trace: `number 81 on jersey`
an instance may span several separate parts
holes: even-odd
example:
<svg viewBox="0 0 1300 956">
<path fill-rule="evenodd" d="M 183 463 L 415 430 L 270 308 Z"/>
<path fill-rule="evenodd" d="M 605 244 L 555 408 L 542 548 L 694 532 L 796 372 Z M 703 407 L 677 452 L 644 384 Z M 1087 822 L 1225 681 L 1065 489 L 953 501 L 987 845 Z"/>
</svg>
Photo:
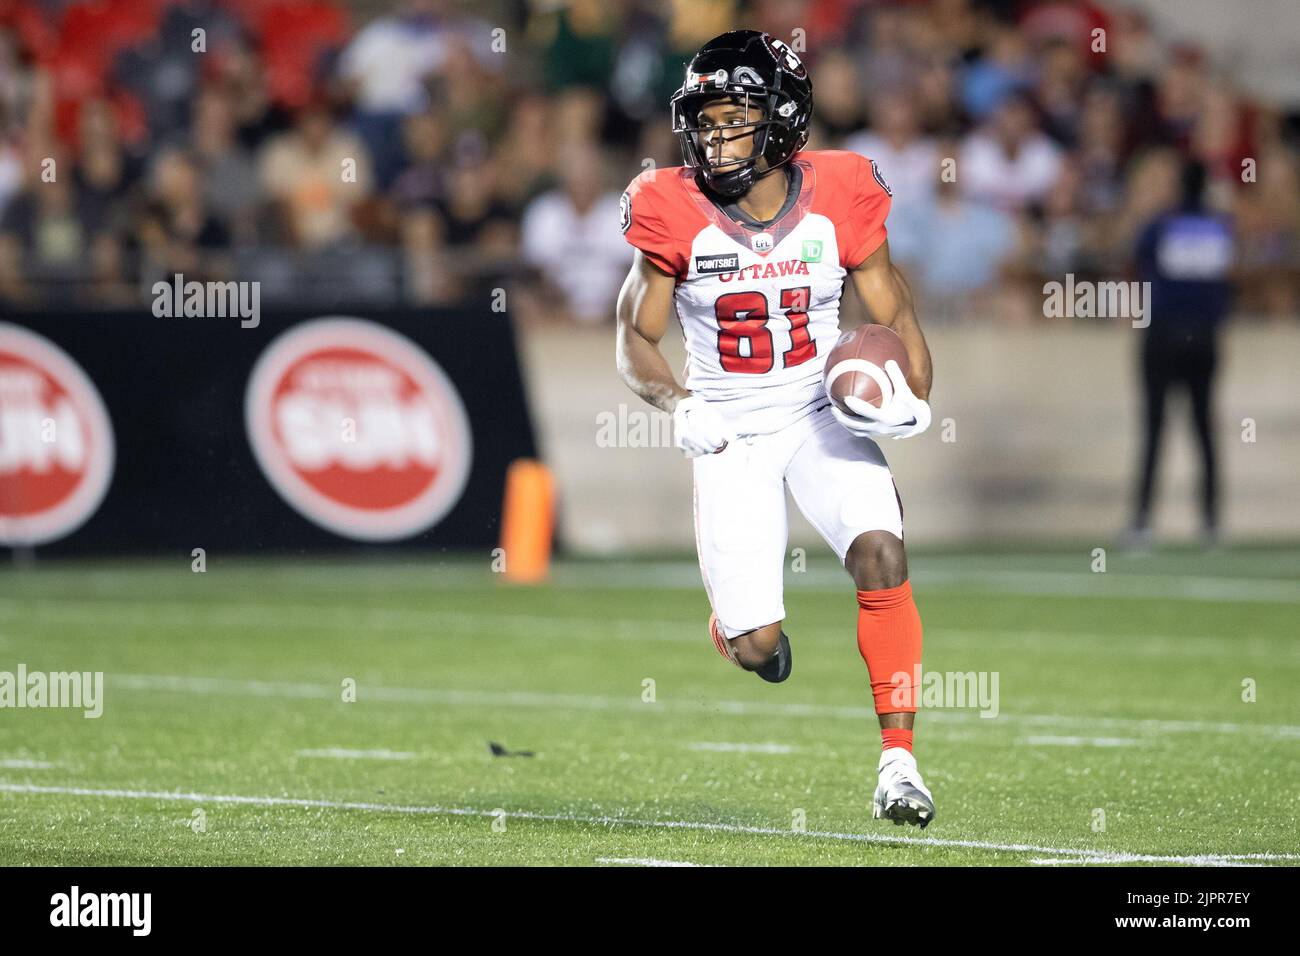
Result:
<svg viewBox="0 0 1300 956">
<path fill-rule="evenodd" d="M 715 302 L 715 315 L 719 326 L 718 345 L 722 370 L 729 372 L 760 374 L 771 371 L 774 365 L 774 346 L 772 333 L 768 326 L 769 316 L 766 296 L 757 290 L 724 294 Z M 807 328 L 810 286 L 780 290 L 780 305 L 790 322 L 790 347 L 782 355 L 782 366 L 788 368 L 798 365 L 816 356 L 816 345 Z"/>
</svg>

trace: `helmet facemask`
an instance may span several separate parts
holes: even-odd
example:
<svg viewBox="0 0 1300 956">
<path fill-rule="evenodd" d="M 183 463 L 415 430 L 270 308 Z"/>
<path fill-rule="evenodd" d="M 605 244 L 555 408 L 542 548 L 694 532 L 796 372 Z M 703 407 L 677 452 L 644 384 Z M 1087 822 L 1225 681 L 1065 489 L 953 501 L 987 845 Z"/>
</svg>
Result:
<svg viewBox="0 0 1300 956">
<path fill-rule="evenodd" d="M 781 124 L 773 118 L 772 104 L 775 98 L 766 88 L 737 88 L 733 83 L 729 89 L 685 94 L 673 98 L 672 105 L 673 130 L 679 140 L 685 164 L 699 173 L 712 190 L 723 196 L 730 197 L 742 194 L 751 187 L 758 174 L 757 163 L 767 153 L 773 127 Z M 752 144 L 748 155 L 712 162 L 708 158 L 708 142 L 720 139 L 727 140 L 752 134 Z M 701 111 L 709 103 L 730 99 L 741 110 L 742 122 L 707 126 L 701 120 Z M 761 114 L 755 118 L 750 115 L 755 108 Z"/>
</svg>

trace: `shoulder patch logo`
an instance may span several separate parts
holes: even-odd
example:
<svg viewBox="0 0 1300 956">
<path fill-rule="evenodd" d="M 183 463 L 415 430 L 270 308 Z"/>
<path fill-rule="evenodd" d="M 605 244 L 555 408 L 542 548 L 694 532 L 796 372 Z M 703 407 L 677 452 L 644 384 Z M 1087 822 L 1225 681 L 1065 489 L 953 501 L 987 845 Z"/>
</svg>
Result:
<svg viewBox="0 0 1300 956">
<path fill-rule="evenodd" d="M 622 195 L 620 201 L 620 222 L 621 232 L 625 234 L 630 227 L 632 219 L 631 212 L 631 202 L 629 194 L 625 191 Z"/>
<path fill-rule="evenodd" d="M 884 191 L 892 197 L 892 190 L 885 180 L 875 160 L 870 160 L 873 176 Z"/>
</svg>

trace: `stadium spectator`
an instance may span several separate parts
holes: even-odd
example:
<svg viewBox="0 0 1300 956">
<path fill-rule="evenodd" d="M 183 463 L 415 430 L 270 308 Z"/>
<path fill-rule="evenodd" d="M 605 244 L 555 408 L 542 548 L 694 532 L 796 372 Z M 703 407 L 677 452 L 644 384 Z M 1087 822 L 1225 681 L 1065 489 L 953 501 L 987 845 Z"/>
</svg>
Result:
<svg viewBox="0 0 1300 956">
<path fill-rule="evenodd" d="M 22 149 L 18 142 L 8 136 L 0 135 L 0 218 L 4 214 L 12 200 L 22 192 L 24 158 Z"/>
<path fill-rule="evenodd" d="M 262 194 L 258 188 L 257 169 L 251 152 L 238 141 L 234 108 L 228 96 L 216 86 L 204 89 L 195 105 L 190 137 L 191 150 L 201 173 L 205 201 L 238 243 L 251 244 L 257 242 L 258 214 Z"/>
<path fill-rule="evenodd" d="M 992 287 L 1016 252 L 1020 240 L 1015 219 L 997 208 L 964 195 L 960 182 L 940 178 L 929 200 L 909 210 L 916 246 L 909 248 L 905 266 L 918 282 L 926 297 L 927 314 L 938 320 L 951 320 L 959 316 L 972 297 L 987 301 L 993 291 Z"/>
<path fill-rule="evenodd" d="M 233 111 L 238 141 L 244 148 L 258 150 L 268 138 L 291 127 L 294 118 L 288 110 L 272 102 L 267 84 L 262 59 L 250 45 L 242 44 L 229 50 L 216 62 L 214 84 L 226 97 Z"/>
<path fill-rule="evenodd" d="M 579 86 L 603 92 L 614 69 L 620 20 L 618 5 L 605 3 L 600 0 L 577 0 L 561 5 L 537 5 L 529 25 L 529 34 L 542 52 L 542 71 L 548 90 L 557 91 Z"/>
<path fill-rule="evenodd" d="M 292 244 L 309 248 L 320 248 L 357 237 L 353 214 L 357 206 L 372 195 L 373 182 L 369 158 L 363 143 L 355 136 L 336 126 L 326 105 L 317 100 L 303 109 L 294 128 L 268 142 L 258 160 L 260 179 L 268 199 L 279 207 L 284 234 Z"/>
<path fill-rule="evenodd" d="M 1044 129 L 1056 142 L 1071 147 L 1079 146 L 1079 126 L 1084 98 L 1083 93 L 1088 74 L 1083 56 L 1075 45 L 1063 40 L 1057 40 L 1048 45 L 1040 55 L 1037 80 L 1033 92 L 1034 99 L 1044 118 Z"/>
<path fill-rule="evenodd" d="M 107 102 L 101 100 L 84 103 L 80 117 L 79 151 L 73 172 L 76 177 L 84 224 L 91 234 L 124 234 L 129 227 L 128 196 L 142 172 L 140 160 L 126 150 L 119 137 L 115 113 Z"/>
<path fill-rule="evenodd" d="M 1021 210 L 1029 203 L 1041 201 L 1054 185 L 1062 165 L 1062 150 L 1038 126 L 1033 104 L 1026 94 L 1017 92 L 1008 95 L 994 110 L 990 124 L 970 134 L 963 143 L 957 168 L 965 192 L 970 198 L 987 202 L 1009 211 Z"/>
<path fill-rule="evenodd" d="M 1093 83 L 1084 95 L 1079 118 L 1077 155 L 1083 174 L 1084 202 L 1089 214 L 1103 216 L 1112 213 L 1122 202 L 1124 164 L 1128 158 L 1128 146 L 1120 93 L 1113 84 Z"/>
<path fill-rule="evenodd" d="M 422 205 L 431 205 L 443 200 L 446 194 L 446 139 L 445 122 L 440 113 L 431 110 L 407 117 L 403 124 L 404 158 L 405 164 L 389 191 L 392 200 L 400 209 Z"/>
<path fill-rule="evenodd" d="M 537 197 L 524 212 L 522 231 L 522 251 L 525 260 L 538 271 L 545 283 L 555 287 L 575 319 L 587 323 L 607 321 L 612 315 L 614 301 L 632 258 L 632 248 L 622 241 L 619 229 L 619 194 L 607 188 L 601 153 L 594 142 L 571 145 L 561 153 L 562 187 Z"/>
<path fill-rule="evenodd" d="M 230 233 L 205 200 L 200 174 L 194 158 L 182 149 L 169 149 L 158 156 L 151 171 L 149 190 L 136 230 L 136 237 L 141 256 L 142 279 L 147 286 L 159 279 L 166 279 L 177 273 L 200 281 L 229 278 L 231 268 L 228 258 L 231 241 Z"/>
<path fill-rule="evenodd" d="M 446 192 L 435 204 L 447 245 L 462 253 L 468 267 L 483 266 L 491 259 L 513 257 L 516 248 L 518 214 L 497 195 L 495 167 L 488 160 L 486 144 L 468 136 L 460 142 L 451 159 Z"/>
<path fill-rule="evenodd" d="M 527 201 L 554 184 L 555 147 L 556 137 L 553 102 L 543 96 L 523 95 L 515 100 L 507 128 L 494 149 L 494 161 L 500 166 L 509 168 L 512 174 L 497 183 L 497 192 L 503 201 L 515 208 L 522 209 Z M 672 151 L 676 150 L 676 140 L 671 140 Z M 656 155 L 644 152 L 640 155 Z"/>
<path fill-rule="evenodd" d="M 24 68 L 17 34 L 0 26 L 0 215 L 23 187 L 23 158 L 22 145 L 28 100 L 31 95 L 32 78 Z"/>
<path fill-rule="evenodd" d="M 833 143 L 840 143 L 845 136 L 861 129 L 864 121 L 863 102 L 858 92 L 858 79 L 854 60 L 841 50 L 831 50 L 817 61 L 817 96 L 813 122 L 818 135 Z"/>
<path fill-rule="evenodd" d="M 1234 192 L 1234 216 L 1238 239 L 1237 287 L 1241 304 L 1248 313 L 1268 315 L 1276 319 L 1294 318 L 1300 308 L 1300 195 L 1300 163 L 1294 151 L 1279 144 L 1266 147 L 1258 157 L 1256 181 L 1244 184 Z"/>
<path fill-rule="evenodd" d="M 983 121 L 1015 101 L 1010 97 L 1029 88 L 1033 75 L 1033 65 L 1027 43 L 1023 35 L 1012 26 L 997 27 L 994 37 L 987 47 L 988 52 L 963 70 L 961 85 L 962 107 L 974 121 Z"/>
<path fill-rule="evenodd" d="M 914 261 L 920 254 L 919 250 L 924 238 L 922 220 L 926 209 L 932 205 L 941 172 L 941 157 L 934 138 L 922 134 L 919 116 L 910 91 L 901 89 L 882 93 L 871 104 L 872 125 L 869 130 L 852 135 L 844 141 L 845 148 L 874 160 L 893 191 L 890 224 L 891 253 L 902 262 Z"/>
<path fill-rule="evenodd" d="M 40 293 L 30 285 L 32 281 L 74 284 L 81 279 L 91 240 L 85 222 L 84 211 L 73 177 L 56 175 L 52 178 L 34 182 L 9 205 L 0 224 L 0 295 L 10 302 L 30 302 Z M 70 161 L 62 158 L 65 169 Z M 56 157 L 55 170 L 60 158 Z"/>
<path fill-rule="evenodd" d="M 402 126 L 404 119 L 430 107 L 428 79 L 445 69 L 453 40 L 459 37 L 473 51 L 475 33 L 486 36 L 487 28 L 481 23 L 470 23 L 450 16 L 446 0 L 405 0 L 394 13 L 376 18 L 358 32 L 342 53 L 338 71 L 356 108 L 351 123 L 368 148 L 373 159 L 378 187 L 385 190 L 392 182 L 402 165 Z M 481 65 L 490 65 L 493 54 L 478 47 Z"/>
</svg>

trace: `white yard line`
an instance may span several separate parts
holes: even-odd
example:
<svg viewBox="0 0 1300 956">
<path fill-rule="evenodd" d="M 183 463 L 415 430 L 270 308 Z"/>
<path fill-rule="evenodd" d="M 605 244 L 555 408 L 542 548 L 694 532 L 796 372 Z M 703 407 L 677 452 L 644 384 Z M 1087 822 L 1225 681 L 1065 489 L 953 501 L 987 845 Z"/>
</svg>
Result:
<svg viewBox="0 0 1300 956">
<path fill-rule="evenodd" d="M 1038 652 L 1078 655 L 1084 643 L 1100 649 L 1112 658 L 1130 656 L 1163 658 L 1167 656 L 1212 658 L 1238 660 L 1244 657 L 1258 658 L 1274 663 L 1283 660 L 1300 660 L 1300 650 L 1289 637 L 1281 635 L 1266 638 L 1255 635 L 1195 634 L 1169 635 L 1137 630 L 1118 630 L 1109 633 L 1066 630 L 1051 631 L 1013 628 L 966 629 L 939 627 L 925 627 L 923 636 L 951 642 L 968 641 L 986 645 L 991 641 L 1001 642 L 1018 641 Z"/>
<path fill-rule="evenodd" d="M 30 625 L 34 617 L 49 621 L 93 624 L 98 627 L 162 626 L 180 628 L 204 626 L 322 630 L 353 632 L 383 630 L 438 636 L 440 628 L 499 631 L 502 627 L 516 627 L 550 636 L 583 637 L 599 624 L 598 639 L 648 640 L 700 644 L 708 642 L 706 616 L 692 622 L 669 620 L 499 613 L 491 612 L 369 608 L 362 605 L 298 605 L 242 602 L 237 605 L 219 605 L 202 602 L 158 601 L 144 598 L 115 600 L 79 599 L 22 600 L 0 597 L 0 615 L 18 618 Z"/>
<path fill-rule="evenodd" d="M 1116 747 L 1139 745 L 1144 741 L 1133 738 L 1035 735 L 1023 738 L 1023 743 L 1035 746 L 1083 746 Z"/>
<path fill-rule="evenodd" d="M 865 720 L 874 716 L 866 704 L 847 706 L 792 703 L 769 703 L 723 700 L 682 700 L 660 699 L 654 703 L 643 703 L 638 692 L 624 697 L 519 691 L 449 690 L 374 686 L 359 684 L 358 698 L 388 702 L 459 706 L 502 706 L 592 710 L 617 710 L 650 714 L 665 711 L 744 716 L 808 717 Z M 1300 738 L 1300 725 L 1287 725 L 1040 714 L 1013 714 L 1004 712 L 994 719 L 980 718 L 976 710 L 950 710 L 933 709 L 921 711 L 924 721 L 996 726 L 1086 727 L 1092 729 L 1121 729 L 1129 732 L 1159 735 L 1167 733 L 1246 733 L 1282 739 Z M 322 699 L 340 699 L 340 685 L 170 675 L 108 674 L 105 678 L 106 692 L 125 687 L 132 690 L 246 696 Z"/>
<path fill-rule="evenodd" d="M 711 866 L 708 864 L 700 864 L 691 862 L 662 860 L 650 858 L 630 858 L 596 857 L 595 862 L 604 864 L 655 867 L 692 867 Z"/>
<path fill-rule="evenodd" d="M 1028 861 L 1033 865 L 1054 866 L 1083 865 L 1112 865 L 1118 863 L 1149 862 L 1165 862 L 1156 858 L 1138 854 L 1114 853 L 1102 853 L 1095 857 L 1083 858 L 1032 858 Z M 1266 865 L 1262 863 L 1212 856 L 1190 856 L 1180 860 L 1188 865 L 1209 866 L 1239 866 L 1256 867 Z"/>
<path fill-rule="evenodd" d="M 964 587 L 1004 594 L 1065 597 L 1082 596 L 1127 599 L 1172 599 L 1205 602 L 1257 602 L 1300 603 L 1300 584 L 1280 579 L 1197 577 L 1181 575 L 1154 575 L 1134 574 L 1118 570 L 1105 573 L 1094 573 L 1081 569 L 1079 573 L 999 570 L 943 571 L 919 572 L 916 577 L 917 586 Z"/>
<path fill-rule="evenodd" d="M 1272 853 L 1173 855 L 1124 854 L 1113 851 L 1048 847 L 1026 844 L 920 837 L 907 837 L 827 831 L 807 831 L 695 821 L 645 820 L 621 817 L 539 813 L 531 811 L 506 811 L 505 817 L 550 822 L 592 824 L 604 827 L 621 826 L 833 840 L 837 841 L 983 850 L 998 852 L 1046 854 L 1049 858 L 1067 858 L 1091 861 L 1106 857 L 1122 856 L 1124 862 L 1158 862 L 1214 865 L 1247 862 L 1300 860 L 1300 854 Z M 395 805 L 376 803 L 299 798 L 55 786 L 0 782 L 0 792 L 35 795 L 65 795 L 107 798 L 272 807 L 291 807 L 418 815 L 498 818 L 497 810 L 457 807 Z"/>
<path fill-rule="evenodd" d="M 949 567 L 926 568 L 923 556 L 914 562 L 913 583 L 918 587 L 972 587 L 985 591 L 1005 594 L 1071 597 L 1081 595 L 1142 599 L 1163 598 L 1203 601 L 1300 603 L 1300 584 L 1280 578 L 1220 577 L 1136 573 L 1119 568 L 1103 573 L 1092 573 L 1085 553 L 1078 571 L 1044 571 L 979 568 L 974 560 L 969 568 Z M 610 587 L 629 588 L 701 587 L 698 568 L 687 563 L 655 562 L 631 565 L 558 566 L 550 586 L 574 588 Z M 813 567 L 804 572 L 784 575 L 787 590 L 850 588 L 846 572 L 837 567 Z"/>
<path fill-rule="evenodd" d="M 773 743 L 740 743 L 718 742 L 699 742 L 686 744 L 687 749 L 698 751 L 776 754 L 790 754 L 796 752 L 797 748 L 789 745 Z"/>
<path fill-rule="evenodd" d="M 366 750 L 360 750 L 340 748 L 301 749 L 297 751 L 294 756 L 312 758 L 347 759 L 406 760 L 418 758 L 418 754 L 411 752 L 403 752 L 380 749 Z"/>
<path fill-rule="evenodd" d="M 361 605 L 302 605 L 241 602 L 238 606 L 131 598 L 121 599 L 0 599 L 0 617 L 31 623 L 85 624 L 99 631 L 138 627 L 287 629 L 349 634 L 377 632 L 441 636 L 446 629 L 499 634 L 508 629 L 527 632 L 534 637 L 708 646 L 703 618 L 688 621 L 658 618 L 519 614 L 488 611 L 454 611 L 372 608 Z M 927 638 L 982 643 L 1015 641 L 1054 653 L 1074 653 L 1082 642 L 1099 646 L 1115 657 L 1162 657 L 1168 654 L 1226 659 L 1300 660 L 1300 650 L 1282 640 L 1245 636 L 1232 642 L 1217 634 L 1165 635 L 1139 631 L 1095 632 L 1026 630 L 1007 628 L 967 629 L 935 627 L 926 629 Z M 852 604 L 846 604 L 843 632 L 848 640 L 853 640 Z M 822 641 L 830 629 L 820 624 L 815 637 Z"/>
<path fill-rule="evenodd" d="M 1300 603 L 1300 584 L 1280 578 L 1220 577 L 1135 573 L 1118 568 L 1105 573 L 1091 573 L 1085 555 L 1078 571 L 1044 571 L 970 568 L 925 568 L 923 558 L 917 558 L 912 579 L 918 589 L 926 587 L 971 588 L 1004 594 L 1072 597 L 1081 595 L 1133 599 L 1176 599 L 1202 601 Z M 687 563 L 658 563 L 627 565 L 616 564 L 558 568 L 551 586 L 574 588 L 610 587 L 629 588 L 701 587 L 698 568 Z M 785 575 L 786 589 L 835 590 L 852 587 L 844 571 L 836 567 L 819 567 Z"/>
</svg>

